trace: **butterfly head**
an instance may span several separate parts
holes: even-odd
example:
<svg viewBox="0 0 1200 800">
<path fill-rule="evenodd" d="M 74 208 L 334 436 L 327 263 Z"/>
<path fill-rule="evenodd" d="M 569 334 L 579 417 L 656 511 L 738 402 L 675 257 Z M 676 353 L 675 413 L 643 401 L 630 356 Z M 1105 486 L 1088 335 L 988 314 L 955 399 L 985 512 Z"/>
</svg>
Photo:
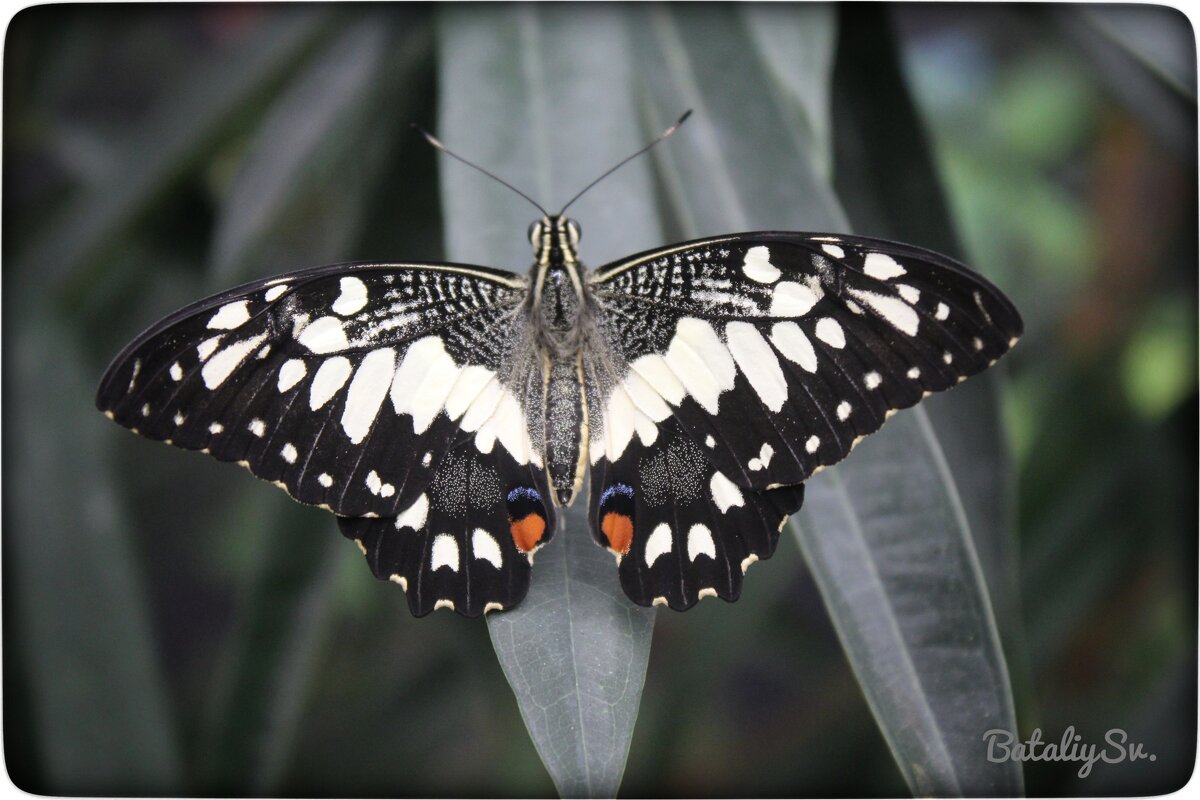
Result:
<svg viewBox="0 0 1200 800">
<path fill-rule="evenodd" d="M 533 248 L 537 264 L 543 266 L 557 264 L 573 264 L 577 262 L 578 248 L 581 232 L 578 223 L 571 219 L 561 215 L 546 215 L 531 224 L 528 231 L 530 242 Z"/>
</svg>

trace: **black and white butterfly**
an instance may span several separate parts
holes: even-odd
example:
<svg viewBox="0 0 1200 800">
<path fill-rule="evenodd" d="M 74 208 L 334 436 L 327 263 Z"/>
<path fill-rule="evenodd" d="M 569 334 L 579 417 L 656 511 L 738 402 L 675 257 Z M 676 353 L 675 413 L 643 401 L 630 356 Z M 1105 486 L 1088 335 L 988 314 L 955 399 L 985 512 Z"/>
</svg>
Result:
<svg viewBox="0 0 1200 800">
<path fill-rule="evenodd" d="M 579 225 L 561 214 L 544 214 L 528 231 L 536 258 L 529 277 L 479 266 L 429 263 L 353 263 L 319 267 L 241 286 L 189 306 L 154 325 L 119 354 L 101 381 L 96 403 L 111 419 L 145 436 L 243 465 L 300 501 L 334 511 L 344 535 L 358 542 L 375 576 L 401 585 L 416 616 L 444 606 L 470 617 L 519 604 L 528 590 L 534 553 L 556 533 L 556 509 L 577 500 L 590 471 L 588 526 L 597 542 L 615 553 L 623 591 L 636 603 L 685 610 L 707 595 L 736 601 L 749 564 L 772 556 L 786 518 L 800 507 L 806 478 L 839 460 L 893 413 L 989 367 L 1015 344 L 1023 325 L 1012 303 L 990 283 L 946 256 L 908 245 L 849 235 L 759 231 L 707 238 L 642 253 L 591 271 L 578 262 Z"/>
</svg>

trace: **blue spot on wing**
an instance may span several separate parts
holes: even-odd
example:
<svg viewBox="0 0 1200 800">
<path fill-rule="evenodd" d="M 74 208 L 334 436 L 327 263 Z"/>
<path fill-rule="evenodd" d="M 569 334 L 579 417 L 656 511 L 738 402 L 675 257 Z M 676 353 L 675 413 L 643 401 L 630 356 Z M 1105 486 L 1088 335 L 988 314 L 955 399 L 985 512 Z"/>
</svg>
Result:
<svg viewBox="0 0 1200 800">
<path fill-rule="evenodd" d="M 509 492 L 507 499 L 509 503 L 514 502 L 520 499 L 528 499 L 536 502 L 541 503 L 541 498 L 539 493 L 531 487 L 517 487 Z"/>
<path fill-rule="evenodd" d="M 629 498 L 634 497 L 634 490 L 628 485 L 621 483 L 617 483 L 610 486 L 603 491 L 600 498 L 600 505 L 602 506 L 615 494 L 619 494 Z"/>
</svg>

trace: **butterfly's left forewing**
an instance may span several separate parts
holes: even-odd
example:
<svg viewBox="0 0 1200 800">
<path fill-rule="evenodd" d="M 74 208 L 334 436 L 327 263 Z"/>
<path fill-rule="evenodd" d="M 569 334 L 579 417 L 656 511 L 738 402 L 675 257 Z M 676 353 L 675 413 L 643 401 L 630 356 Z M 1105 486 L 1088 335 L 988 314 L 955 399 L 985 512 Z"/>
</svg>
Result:
<svg viewBox="0 0 1200 800">
<path fill-rule="evenodd" d="M 764 232 L 702 240 L 635 256 L 596 271 L 591 283 L 595 313 L 589 341 L 592 423 L 589 453 L 593 467 L 592 515 L 597 539 L 621 555 L 622 583 L 633 600 L 644 603 L 661 595 L 674 608 L 688 608 L 708 568 L 700 525 L 724 541 L 713 550 L 766 558 L 772 553 L 783 516 L 800 506 L 798 485 L 817 470 L 843 459 L 860 438 L 878 429 L 890 414 L 985 369 L 1010 348 L 1022 331 L 1018 313 L 996 288 L 955 261 L 919 248 L 860 237 Z M 605 528 L 607 502 L 630 508 L 612 489 L 627 484 L 634 499 L 632 525 L 615 547 Z M 636 569 L 652 573 L 666 553 L 673 556 L 675 584 L 627 580 L 628 558 L 638 559 Z M 646 492 L 662 473 L 689 487 L 695 502 L 680 502 L 680 493 Z M 760 522 L 730 519 L 730 508 L 762 510 Z M 718 595 L 732 600 L 737 593 L 732 581 Z M 765 526 L 775 529 L 764 539 L 747 534 Z M 663 594 L 649 596 L 641 586 L 653 584 Z"/>
<path fill-rule="evenodd" d="M 554 534 L 554 516 L 543 464 L 541 410 L 539 359 L 525 317 L 526 281 L 506 272 L 456 265 L 345 264 L 300 272 L 230 290 L 172 315 L 139 337 L 113 362 L 101 383 L 96 404 L 116 421 L 148 437 L 240 463 L 303 502 L 325 506 L 343 518 L 343 533 L 360 541 L 377 576 L 406 585 L 414 612 L 423 614 L 441 602 L 471 616 L 520 600 L 529 584 L 528 556 Z M 514 505 L 507 499 L 513 490 L 523 490 L 525 502 Z"/>
</svg>

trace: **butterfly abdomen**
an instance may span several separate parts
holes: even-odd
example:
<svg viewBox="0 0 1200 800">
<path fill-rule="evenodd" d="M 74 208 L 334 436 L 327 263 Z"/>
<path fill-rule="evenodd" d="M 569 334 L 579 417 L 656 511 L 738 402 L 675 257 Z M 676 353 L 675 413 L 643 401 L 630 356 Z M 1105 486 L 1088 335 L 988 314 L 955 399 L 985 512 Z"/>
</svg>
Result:
<svg viewBox="0 0 1200 800">
<path fill-rule="evenodd" d="M 587 426 L 582 382 L 578 367 L 579 356 L 573 358 L 556 360 L 549 362 L 546 387 L 546 411 L 545 422 L 546 464 L 559 505 L 569 505 L 582 483 L 586 452 L 583 447 Z"/>
</svg>

